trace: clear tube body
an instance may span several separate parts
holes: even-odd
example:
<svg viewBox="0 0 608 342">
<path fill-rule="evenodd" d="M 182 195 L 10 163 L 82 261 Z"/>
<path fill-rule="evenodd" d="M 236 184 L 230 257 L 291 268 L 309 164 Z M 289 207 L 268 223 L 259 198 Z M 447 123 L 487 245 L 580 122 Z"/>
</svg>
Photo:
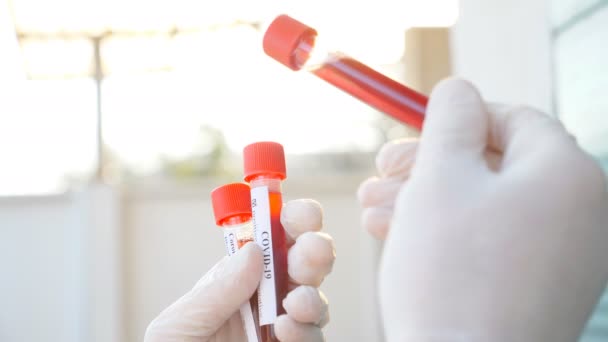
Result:
<svg viewBox="0 0 608 342">
<path fill-rule="evenodd" d="M 254 237 L 257 244 L 262 248 L 264 257 L 264 274 L 258 290 L 258 310 L 260 318 L 262 342 L 278 341 L 274 332 L 274 320 L 278 316 L 285 313 L 282 303 L 288 292 L 287 257 L 287 244 L 285 232 L 280 220 L 281 210 L 283 203 L 281 189 L 282 179 L 278 176 L 270 174 L 264 174 L 252 177 L 249 181 L 251 189 L 252 207 L 254 218 Z"/>
<path fill-rule="evenodd" d="M 219 224 L 223 229 L 226 249 L 229 256 L 233 255 L 246 244 L 254 240 L 253 233 L 253 223 L 251 219 L 251 215 L 236 215 L 225 219 Z M 240 308 L 241 319 L 245 333 L 248 342 L 257 342 L 261 341 L 261 336 L 259 326 L 259 316 L 257 310 L 258 305 L 257 298 L 257 292 L 251 298 L 249 302 L 244 303 Z"/>
<path fill-rule="evenodd" d="M 251 220 L 251 215 L 236 215 L 226 219 L 221 222 L 221 226 L 223 227 L 225 241 L 228 255 L 230 256 L 234 254 L 238 249 L 242 248 L 245 244 L 254 240 L 253 233 L 253 224 Z"/>
<path fill-rule="evenodd" d="M 316 36 L 304 36 L 292 53 L 292 63 L 296 69 L 304 69 L 356 98 L 401 122 L 420 130 L 422 129 L 428 98 L 424 95 L 386 76 L 349 56 L 339 52 L 329 50 L 318 44 Z"/>
</svg>

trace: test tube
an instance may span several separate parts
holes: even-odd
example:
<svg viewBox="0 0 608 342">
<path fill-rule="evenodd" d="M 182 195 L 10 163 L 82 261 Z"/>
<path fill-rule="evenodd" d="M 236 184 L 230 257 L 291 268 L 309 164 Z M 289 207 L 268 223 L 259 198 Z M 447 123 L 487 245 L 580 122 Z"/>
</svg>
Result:
<svg viewBox="0 0 608 342">
<path fill-rule="evenodd" d="M 274 323 L 277 316 L 285 313 L 282 303 L 287 293 L 288 288 L 287 261 L 287 244 L 285 232 L 280 220 L 281 209 L 283 204 L 281 189 L 282 182 L 286 177 L 286 169 L 283 145 L 273 142 L 257 142 L 244 147 L 244 161 L 245 181 L 249 183 L 251 188 L 251 204 L 254 226 L 254 238 L 257 244 L 262 248 L 264 257 L 264 270 L 258 291 L 258 311 L 262 341 L 278 341 L 274 332 Z"/>
<path fill-rule="evenodd" d="M 311 27 L 304 24 L 286 15 L 280 15 L 268 26 L 263 39 L 263 48 L 265 53 L 287 67 L 295 71 L 303 69 L 311 72 L 318 77 L 393 118 L 417 129 L 421 130 L 428 100 L 426 96 L 386 76 L 351 57 L 339 52 L 322 48 L 317 40 L 317 31 Z"/>
<path fill-rule="evenodd" d="M 211 193 L 212 205 L 217 226 L 223 228 L 224 238 L 228 256 L 233 255 L 246 244 L 253 241 L 253 230 L 251 204 L 250 187 L 244 183 L 232 183 L 214 189 Z M 241 319 L 248 342 L 260 342 L 259 336 L 257 308 L 257 294 L 254 294 L 249 302 L 244 303 L 240 308 Z"/>
</svg>

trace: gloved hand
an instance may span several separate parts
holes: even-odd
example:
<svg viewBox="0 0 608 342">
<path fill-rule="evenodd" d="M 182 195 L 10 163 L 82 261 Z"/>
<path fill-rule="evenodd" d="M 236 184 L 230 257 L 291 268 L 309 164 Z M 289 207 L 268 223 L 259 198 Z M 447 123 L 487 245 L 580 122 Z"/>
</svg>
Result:
<svg viewBox="0 0 608 342">
<path fill-rule="evenodd" d="M 386 238 L 380 270 L 380 300 L 387 341 L 510 341 L 576 341 L 606 283 L 608 276 L 608 198 L 604 176 L 596 163 L 580 149 L 558 121 L 529 108 L 485 104 L 473 86 L 461 80 L 448 80 L 439 84 L 431 95 L 425 125 L 419 142 L 410 140 L 389 144 L 380 151 L 377 160 L 380 177 L 363 182 L 358 194 L 364 208 L 363 223 L 376 237 Z"/>
<path fill-rule="evenodd" d="M 232 257 L 225 257 L 212 268 L 190 291 L 161 313 L 148 327 L 145 338 L 146 342 L 192 341 L 239 342 L 246 340 L 239 313 L 240 306 L 249 300 L 255 291 L 262 276 L 263 259 L 260 248 L 253 243 L 248 243 Z M 275 333 L 280 340 L 286 342 L 313 341 L 324 341 L 321 329 L 329 320 L 327 299 L 318 288 L 326 276 L 331 272 L 335 256 L 333 240 L 330 236 L 320 231 L 322 227 L 322 208 L 317 202 L 310 200 L 296 200 L 284 204 L 281 215 L 281 221 L 290 238 L 296 240 L 288 252 L 288 270 L 292 290 L 282 302 L 287 314 L 277 317 L 275 324 Z"/>
</svg>

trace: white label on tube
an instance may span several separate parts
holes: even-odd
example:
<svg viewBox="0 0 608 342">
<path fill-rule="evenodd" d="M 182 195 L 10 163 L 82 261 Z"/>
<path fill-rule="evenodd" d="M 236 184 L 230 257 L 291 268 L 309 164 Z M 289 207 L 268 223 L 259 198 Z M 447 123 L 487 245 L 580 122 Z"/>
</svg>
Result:
<svg viewBox="0 0 608 342">
<path fill-rule="evenodd" d="M 274 324 L 277 315 L 274 263 L 273 254 L 269 194 L 268 187 L 257 187 L 251 189 L 252 211 L 255 242 L 262 248 L 264 259 L 264 269 L 258 292 L 258 306 L 260 325 Z"/>
<path fill-rule="evenodd" d="M 241 317 L 248 342 L 258 342 L 257 331 L 250 302 L 246 302 L 240 307 L 240 311 Z"/>
<path fill-rule="evenodd" d="M 240 312 L 242 321 L 247 338 L 247 342 L 258 342 L 257 331 L 250 302 L 245 302 L 240 308 Z M 231 256 L 237 252 L 238 248 L 238 241 L 235 233 L 225 229 L 224 234 L 225 243 L 228 255 Z"/>
<path fill-rule="evenodd" d="M 230 231 L 231 230 L 225 230 L 224 233 L 224 238 L 228 256 L 231 256 L 235 254 L 238 249 L 238 241 L 235 233 Z"/>
</svg>

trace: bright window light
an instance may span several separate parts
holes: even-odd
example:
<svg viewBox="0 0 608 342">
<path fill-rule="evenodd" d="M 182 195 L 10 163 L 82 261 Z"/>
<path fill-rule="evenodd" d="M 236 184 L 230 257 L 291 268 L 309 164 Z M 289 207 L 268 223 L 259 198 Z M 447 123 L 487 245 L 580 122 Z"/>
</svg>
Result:
<svg viewBox="0 0 608 342">
<path fill-rule="evenodd" d="M 220 132 L 226 148 L 238 154 L 246 144 L 258 140 L 282 141 L 290 154 L 309 154 L 375 151 L 386 137 L 384 117 L 362 103 L 308 74 L 292 72 L 263 54 L 261 47 L 261 27 L 279 13 L 287 13 L 317 28 L 326 39 L 337 42 L 335 47 L 400 80 L 404 77 L 401 63 L 405 44 L 405 30 L 412 26 L 448 26 L 457 16 L 457 0 L 357 1 L 306 2 L 291 0 L 231 0 L 212 2 L 195 0 L 157 1 L 131 0 L 56 0 L 11 0 L 16 28 L 21 37 L 19 54 L 29 76 L 37 80 L 28 82 L 21 96 L 9 110 L 11 117 L 0 117 L 0 144 L 15 166 L 4 169 L 0 188 L 29 192 L 61 188 L 66 177 L 79 178 L 92 174 L 96 156 L 96 130 L 95 41 L 101 39 L 99 48 L 104 78 L 101 82 L 101 104 L 106 155 L 118 161 L 137 174 L 157 173 L 170 160 L 194 158 L 209 152 L 216 143 L 209 134 L 213 130 Z"/>
<path fill-rule="evenodd" d="M 95 129 L 95 91 L 93 81 L 88 79 L 78 80 L 46 80 L 26 81 L 20 89 L 10 88 L 14 96 L 12 108 L 5 108 L 0 115 L 0 154 L 3 166 L 0 170 L 0 195 L 20 195 L 57 192 L 65 189 L 67 178 L 84 179 L 92 173 L 95 163 L 96 152 Z"/>
<path fill-rule="evenodd" d="M 54 40 L 32 39 L 25 39 L 21 41 L 21 50 L 23 54 L 26 69 L 29 76 L 33 78 L 67 78 L 80 77 L 92 75 L 93 45 L 89 40 L 83 39 L 62 39 Z"/>
</svg>

